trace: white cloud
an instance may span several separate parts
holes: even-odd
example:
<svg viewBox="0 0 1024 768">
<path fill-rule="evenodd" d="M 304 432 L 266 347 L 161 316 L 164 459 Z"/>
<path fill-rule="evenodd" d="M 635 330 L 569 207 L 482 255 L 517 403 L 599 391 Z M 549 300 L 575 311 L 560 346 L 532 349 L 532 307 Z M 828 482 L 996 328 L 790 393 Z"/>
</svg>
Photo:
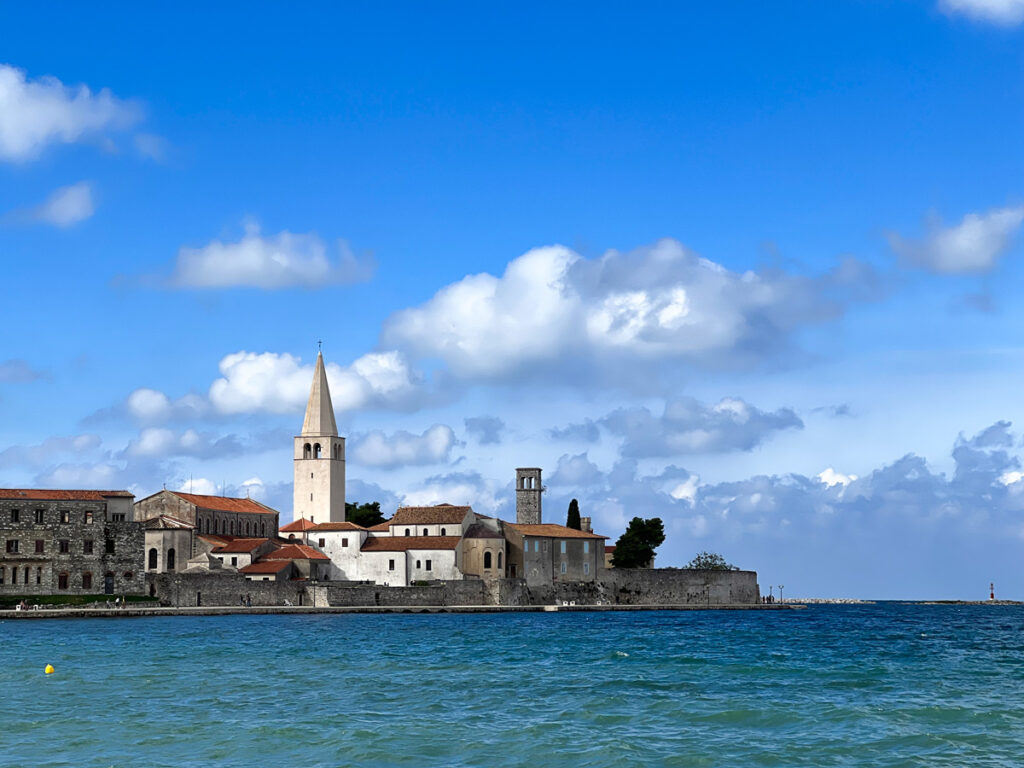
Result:
<svg viewBox="0 0 1024 768">
<path fill-rule="evenodd" d="M 340 256 L 336 259 L 329 258 L 325 243 L 315 234 L 294 234 L 286 231 L 270 236 L 261 236 L 258 224 L 248 223 L 241 241 L 233 242 L 213 241 L 201 248 L 195 249 L 183 247 L 179 250 L 171 283 L 182 288 L 214 288 L 247 287 L 274 289 L 294 287 L 317 288 L 332 284 L 357 282 L 369 279 L 375 266 L 370 259 L 359 260 L 344 244 L 339 244 Z"/>
<path fill-rule="evenodd" d="M 63 488 L 116 490 L 122 478 L 122 468 L 108 463 L 98 463 L 96 464 L 62 464 L 37 478 L 40 487 Z"/>
<path fill-rule="evenodd" d="M 999 259 L 1009 247 L 1015 234 L 1024 220 L 1024 205 L 991 210 L 984 213 L 971 213 L 966 215 L 959 224 L 951 227 L 943 227 L 937 217 L 928 223 L 926 237 L 921 240 L 907 240 L 895 232 L 887 235 L 891 248 L 909 265 L 944 274 L 973 273 L 982 273 L 990 271 L 997 266 Z"/>
<path fill-rule="evenodd" d="M 137 438 L 130 442 L 120 456 L 165 458 L 172 456 L 222 457 L 240 455 L 245 449 L 241 442 L 233 434 L 220 437 L 207 432 L 201 433 L 193 429 L 187 429 L 179 433 L 167 428 L 157 427 L 150 427 L 142 430 Z"/>
<path fill-rule="evenodd" d="M 824 276 L 807 277 L 778 273 L 737 273 L 694 254 L 676 241 L 667 239 L 628 253 L 613 251 L 590 261 L 562 246 L 539 247 L 510 262 L 501 278 L 486 274 L 472 275 L 441 289 L 425 304 L 395 313 L 386 322 L 381 335 L 384 345 L 408 351 L 413 357 L 443 360 L 455 375 L 469 379 L 492 379 L 520 375 L 553 375 L 563 382 L 569 375 L 581 380 L 588 376 L 588 367 L 650 381 L 650 364 L 678 360 L 711 363 L 749 361 L 777 353 L 797 328 L 839 316 L 848 303 L 871 289 L 872 277 L 862 264 L 849 259 Z"/>
<path fill-rule="evenodd" d="M 302 410 L 307 402 L 313 371 L 313 365 L 302 365 L 297 357 L 284 353 L 252 353 L 243 351 L 224 356 L 219 365 L 222 376 L 210 386 L 209 399 L 221 413 L 239 413 L 261 411 L 276 413 L 290 413 Z M 419 383 L 417 375 L 410 370 L 403 357 L 395 351 L 363 355 L 346 368 L 328 363 L 327 371 L 332 399 L 336 412 L 372 407 L 402 407 L 416 397 Z"/>
<path fill-rule="evenodd" d="M 389 436 L 379 430 L 353 437 L 350 444 L 349 455 L 354 462 L 367 466 L 390 468 L 403 466 L 436 464 L 448 461 L 451 451 L 458 443 L 452 429 L 448 425 L 435 424 L 420 435 L 412 434 L 406 431 L 399 431 Z"/>
<path fill-rule="evenodd" d="M 405 494 L 402 498 L 402 505 L 421 506 L 449 503 L 459 505 L 470 505 L 478 512 L 490 515 L 504 515 L 511 511 L 514 515 L 509 498 L 509 489 L 506 484 L 499 484 L 474 472 L 461 472 L 427 478 L 421 487 Z"/>
<path fill-rule="evenodd" d="M 44 203 L 26 212 L 26 218 L 65 228 L 90 218 L 94 214 L 95 208 L 91 184 L 83 181 L 69 186 L 62 187 L 53 192 Z"/>
<path fill-rule="evenodd" d="M 816 476 L 822 483 L 828 487 L 839 485 L 844 487 L 848 485 L 853 481 L 857 479 L 857 475 L 845 475 L 836 471 L 832 467 L 828 467 Z"/>
<path fill-rule="evenodd" d="M 172 490 L 203 495 L 222 495 L 222 490 L 221 486 L 206 478 L 200 477 L 195 477 L 191 478 L 184 478 L 172 487 Z"/>
<path fill-rule="evenodd" d="M 69 454 L 76 455 L 86 454 L 98 449 L 101 444 L 101 438 L 94 434 L 82 434 L 80 435 L 51 437 L 36 445 L 12 445 L 0 452 L 0 467 L 17 465 L 32 466 L 52 465 L 58 457 Z"/>
<path fill-rule="evenodd" d="M 480 445 L 501 444 L 502 434 L 506 425 L 501 418 L 489 416 L 479 416 L 464 419 L 465 428 L 468 434 L 475 436 Z"/>
<path fill-rule="evenodd" d="M 25 161 L 37 157 L 46 145 L 53 143 L 73 143 L 108 130 L 127 127 L 140 118 L 139 110 L 130 103 L 117 99 L 106 89 L 93 93 L 85 84 L 75 88 L 66 86 L 53 76 L 28 80 L 25 71 L 0 63 L 0 160 Z"/>
<path fill-rule="evenodd" d="M 559 458 L 556 469 L 549 480 L 552 485 L 569 486 L 577 488 L 600 482 L 603 476 L 599 469 L 589 458 L 587 452 L 576 455 L 564 455 Z"/>
<path fill-rule="evenodd" d="M 1008 26 L 1017 24 L 1024 20 L 1024 0 L 940 0 L 940 7 L 948 13 L 962 13 L 981 21 L 986 21 Z"/>
</svg>

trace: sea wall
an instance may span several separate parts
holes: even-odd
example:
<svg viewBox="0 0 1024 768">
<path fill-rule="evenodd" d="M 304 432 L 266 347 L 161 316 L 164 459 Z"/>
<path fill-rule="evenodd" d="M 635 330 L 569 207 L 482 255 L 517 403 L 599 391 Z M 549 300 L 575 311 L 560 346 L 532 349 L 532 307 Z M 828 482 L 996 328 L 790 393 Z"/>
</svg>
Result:
<svg viewBox="0 0 1024 768">
<path fill-rule="evenodd" d="M 360 583 L 335 583 L 313 587 L 314 605 L 345 606 L 432 606 L 485 605 L 490 604 L 485 595 L 484 582 L 478 579 L 433 582 L 426 586 L 392 587 Z"/>
<path fill-rule="evenodd" d="M 307 590 L 304 582 L 280 581 L 249 581 L 242 575 L 235 573 L 215 573 L 201 571 L 193 573 L 146 573 L 148 594 L 159 599 L 161 605 L 175 607 L 216 606 L 239 606 L 246 598 L 255 606 L 312 605 L 313 601 Z"/>
</svg>

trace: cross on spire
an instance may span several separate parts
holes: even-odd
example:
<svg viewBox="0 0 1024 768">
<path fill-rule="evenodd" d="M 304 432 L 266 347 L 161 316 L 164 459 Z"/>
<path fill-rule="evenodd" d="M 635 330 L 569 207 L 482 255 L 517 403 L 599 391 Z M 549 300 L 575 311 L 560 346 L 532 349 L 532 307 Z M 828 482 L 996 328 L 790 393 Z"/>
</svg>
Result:
<svg viewBox="0 0 1024 768">
<path fill-rule="evenodd" d="M 318 352 L 322 352 L 322 340 L 318 340 Z"/>
</svg>

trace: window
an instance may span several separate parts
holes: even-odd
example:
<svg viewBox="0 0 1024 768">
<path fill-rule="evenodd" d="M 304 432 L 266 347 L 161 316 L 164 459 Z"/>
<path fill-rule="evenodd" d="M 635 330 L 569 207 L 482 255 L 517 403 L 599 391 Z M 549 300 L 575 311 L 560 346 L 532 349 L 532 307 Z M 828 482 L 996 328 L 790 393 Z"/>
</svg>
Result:
<svg viewBox="0 0 1024 768">
<path fill-rule="evenodd" d="M 61 572 L 58 577 L 58 588 L 62 590 L 67 590 L 69 585 L 69 578 L 67 572 Z"/>
<path fill-rule="evenodd" d="M 549 543 L 546 539 L 543 542 L 543 549 L 546 553 L 548 551 L 548 547 Z"/>
<path fill-rule="evenodd" d="M 535 553 L 540 551 L 540 541 L 538 540 L 534 540 L 534 549 Z"/>
<path fill-rule="evenodd" d="M 84 572 L 82 575 L 82 589 L 92 589 L 92 574 L 89 572 Z"/>
<path fill-rule="evenodd" d="M 65 524 L 70 523 L 70 510 L 60 510 L 60 523 Z"/>
<path fill-rule="evenodd" d="M 70 540 L 58 540 L 58 549 L 59 553 L 64 554 L 69 553 L 70 549 Z"/>
<path fill-rule="evenodd" d="M 322 451 L 322 447 L 319 443 L 315 443 L 313 447 L 314 458 L 319 459 L 321 458 Z"/>
<path fill-rule="evenodd" d="M 523 544 L 524 548 L 524 552 L 528 552 L 530 544 L 528 539 L 524 538 Z"/>
<path fill-rule="evenodd" d="M 29 584 L 30 576 L 30 568 L 26 566 L 24 569 L 24 576 L 23 583 L 27 585 Z"/>
<path fill-rule="evenodd" d="M 584 554 L 590 553 L 589 552 L 589 548 L 590 542 L 588 541 L 584 541 L 583 546 L 583 550 Z"/>
<path fill-rule="evenodd" d="M 395 568 L 395 560 L 390 558 L 389 563 L 389 570 L 394 572 Z"/>
<path fill-rule="evenodd" d="M 502 568 L 502 554 L 500 551 L 498 554 L 497 561 L 498 569 L 501 570 Z"/>
<path fill-rule="evenodd" d="M 428 530 L 427 528 L 423 528 L 423 536 L 427 536 L 429 535 Z"/>
<path fill-rule="evenodd" d="M 235 521 L 231 521 L 230 526 L 230 535 L 234 536 L 235 530 Z"/>
<path fill-rule="evenodd" d="M 11 584 L 16 586 L 17 582 L 17 578 L 18 570 L 16 566 L 11 568 Z"/>
<path fill-rule="evenodd" d="M 7 553 L 11 554 L 15 554 L 19 552 L 19 540 L 7 540 L 6 545 L 6 549 Z"/>
<path fill-rule="evenodd" d="M 311 458 L 311 445 L 308 443 L 306 443 L 303 448 L 303 459 L 307 459 Z"/>
<path fill-rule="evenodd" d="M 348 545 L 348 538 L 343 536 L 342 541 L 342 547 L 347 549 Z"/>
<path fill-rule="evenodd" d="M 133 572 L 129 571 L 127 571 L 123 573 L 123 577 L 126 581 L 130 581 L 133 577 Z"/>
<path fill-rule="evenodd" d="M 245 535 L 249 537 L 250 531 L 250 523 L 247 521 L 245 524 Z"/>
<path fill-rule="evenodd" d="M 411 532 L 409 528 L 406 528 L 405 531 L 405 536 L 410 536 L 411 534 Z"/>
<path fill-rule="evenodd" d="M 84 520 L 85 524 L 92 524 L 94 521 L 94 511 L 86 511 L 84 514 Z"/>
<path fill-rule="evenodd" d="M 125 513 L 114 513 L 111 517 L 113 522 L 125 522 L 127 518 Z"/>
<path fill-rule="evenodd" d="M 105 541 L 105 554 L 115 554 L 115 541 L 111 538 L 107 538 Z"/>
<path fill-rule="evenodd" d="M 566 562 L 562 561 L 560 565 L 560 570 L 561 574 L 565 574 L 567 571 L 567 566 Z"/>
<path fill-rule="evenodd" d="M 563 539 L 560 543 L 560 550 L 561 554 L 565 554 L 566 552 L 566 548 L 567 542 Z"/>
<path fill-rule="evenodd" d="M 425 570 L 427 571 L 431 571 L 432 569 L 432 561 L 428 559 L 428 560 L 425 561 Z"/>
<path fill-rule="evenodd" d="M 35 524 L 43 524 L 45 517 L 45 511 L 42 509 L 36 509 L 34 513 L 35 515 Z"/>
<path fill-rule="evenodd" d="M 446 528 L 443 528 L 443 526 L 440 530 L 440 535 L 442 536 L 446 536 Z"/>
<path fill-rule="evenodd" d="M 231 565 L 233 566 L 237 566 L 237 556 L 233 556 L 231 559 Z"/>
<path fill-rule="evenodd" d="M 36 584 L 39 585 L 41 584 L 42 571 L 42 567 L 37 567 L 36 572 Z"/>
<path fill-rule="evenodd" d="M 158 550 L 155 548 L 150 548 L 148 555 L 148 567 L 151 571 L 157 569 L 158 557 Z"/>
<path fill-rule="evenodd" d="M 176 553 L 174 548 L 170 548 L 167 552 L 167 571 L 174 571 L 176 566 L 175 561 L 176 557 Z"/>
<path fill-rule="evenodd" d="M 416 568 L 419 569 L 421 568 L 421 562 L 422 561 L 418 560 L 416 562 Z"/>
<path fill-rule="evenodd" d="M 35 553 L 40 554 L 44 553 L 45 549 L 45 544 L 44 540 L 35 540 Z"/>
<path fill-rule="evenodd" d="M 20 522 L 20 510 L 16 509 L 12 509 L 10 513 L 10 519 L 12 523 L 16 523 Z"/>
<path fill-rule="evenodd" d="M 319 538 L 318 542 L 318 546 L 322 549 L 325 545 L 325 539 L 323 538 Z"/>
<path fill-rule="evenodd" d="M 6 571 L 6 567 L 2 566 L 0 566 L 0 585 L 4 584 L 5 580 Z"/>
<path fill-rule="evenodd" d="M 83 554 L 93 554 L 94 548 L 94 543 L 92 539 L 87 539 L 83 541 Z"/>
<path fill-rule="evenodd" d="M 589 574 L 589 562 L 584 562 L 583 566 L 583 570 L 584 574 Z"/>
<path fill-rule="evenodd" d="M 265 536 L 266 525 L 265 522 L 261 522 L 260 527 L 260 534 L 261 536 Z"/>
<path fill-rule="evenodd" d="M 492 554 L 489 550 L 484 553 L 483 565 L 484 569 L 490 569 L 492 566 Z"/>
</svg>

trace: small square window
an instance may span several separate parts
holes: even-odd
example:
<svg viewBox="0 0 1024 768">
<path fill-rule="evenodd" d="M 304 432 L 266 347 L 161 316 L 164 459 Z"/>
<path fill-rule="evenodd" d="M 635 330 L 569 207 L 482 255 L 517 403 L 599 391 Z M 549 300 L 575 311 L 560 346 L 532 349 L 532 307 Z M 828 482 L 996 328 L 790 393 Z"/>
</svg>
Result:
<svg viewBox="0 0 1024 768">
<path fill-rule="evenodd" d="M 45 511 L 42 509 L 37 509 L 34 511 L 35 517 L 35 524 L 43 524 L 45 517 Z"/>
<path fill-rule="evenodd" d="M 12 523 L 16 523 L 20 522 L 20 510 L 16 509 L 12 509 L 10 513 L 10 519 Z"/>
<path fill-rule="evenodd" d="M 45 544 L 44 540 L 35 540 L 35 553 L 40 554 L 44 553 L 45 549 Z"/>
<path fill-rule="evenodd" d="M 394 572 L 395 568 L 395 560 L 390 558 L 389 563 L 389 570 Z"/>
<path fill-rule="evenodd" d="M 70 549 L 70 540 L 59 540 L 59 552 L 63 554 L 69 553 Z"/>
<path fill-rule="evenodd" d="M 60 523 L 65 524 L 70 523 L 70 510 L 60 510 Z"/>
<path fill-rule="evenodd" d="M 108 538 L 105 542 L 105 550 L 106 554 L 115 554 L 115 543 L 113 539 Z"/>
<path fill-rule="evenodd" d="M 563 540 L 560 543 L 560 552 L 563 554 L 567 553 L 566 552 L 567 541 Z"/>
<path fill-rule="evenodd" d="M 319 538 L 318 542 L 318 546 L 322 548 L 325 546 L 325 539 L 323 538 Z"/>
<path fill-rule="evenodd" d="M 343 537 L 342 540 L 342 546 L 343 548 L 347 548 L 349 546 L 347 537 Z"/>
<path fill-rule="evenodd" d="M 94 548 L 94 543 L 92 539 L 87 539 L 83 541 L 83 550 L 84 554 L 93 554 Z"/>
<path fill-rule="evenodd" d="M 231 559 L 231 565 L 233 566 L 237 566 L 237 556 L 233 556 Z"/>
<path fill-rule="evenodd" d="M 15 554 L 19 552 L 19 540 L 6 540 L 6 552 L 10 554 Z"/>
<path fill-rule="evenodd" d="M 94 521 L 94 515 L 93 511 L 86 511 L 84 514 L 84 520 L 85 524 L 92 524 Z"/>
</svg>

